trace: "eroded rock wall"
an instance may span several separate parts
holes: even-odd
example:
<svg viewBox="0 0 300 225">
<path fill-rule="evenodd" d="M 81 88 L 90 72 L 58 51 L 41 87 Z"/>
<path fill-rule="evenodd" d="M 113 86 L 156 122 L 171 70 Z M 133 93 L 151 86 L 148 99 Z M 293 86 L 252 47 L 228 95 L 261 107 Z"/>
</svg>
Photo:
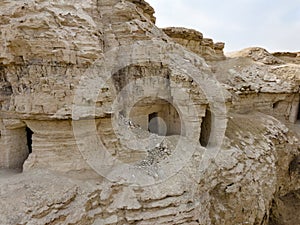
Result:
<svg viewBox="0 0 300 225">
<path fill-rule="evenodd" d="M 196 151 L 193 156 L 177 175 L 159 184 L 146 187 L 128 186 L 121 182 L 113 183 L 97 178 L 91 179 L 94 175 L 73 174 L 73 178 L 49 173 L 34 171 L 3 180 L 0 191 L 2 199 L 9 199 L 12 190 L 19 189 L 17 197 L 22 204 L 16 201 L 1 208 L 1 215 L 8 215 L 0 218 L 2 222 L 9 224 L 24 223 L 28 222 L 40 224 L 53 223 L 67 224 L 72 223 L 99 224 L 116 224 L 121 222 L 127 224 L 221 224 L 243 223 L 247 222 L 251 224 L 266 224 L 269 216 L 269 210 L 273 201 L 274 193 L 278 192 L 284 195 L 299 187 L 296 174 L 290 174 L 288 161 L 292 160 L 291 153 L 297 153 L 297 144 L 285 126 L 271 117 L 263 114 L 232 115 L 228 125 L 226 136 L 226 143 L 215 159 L 206 170 L 202 171 L 199 165 L 201 158 L 201 151 Z M 7 214 L 12 208 L 17 209 L 18 214 Z M 21 199 L 28 199 L 22 202 Z M 30 204 L 31 200 L 35 205 Z"/>
<path fill-rule="evenodd" d="M 290 212 L 297 208 L 289 207 L 284 210 L 290 199 L 294 199 L 300 188 L 298 159 L 299 155 L 299 127 L 296 123 L 299 97 L 299 67 L 296 56 L 272 54 L 261 48 L 248 49 L 225 60 L 223 52 L 224 44 L 205 39 L 200 32 L 179 28 L 170 28 L 163 31 L 155 26 L 152 7 L 143 1 L 102 0 L 78 1 L 5 1 L 0 3 L 2 16 L 0 24 L 2 32 L 0 64 L 0 130 L 0 159 L 1 167 L 21 167 L 24 161 L 24 173 L 15 175 L 0 177 L 0 224 L 226 224 L 266 224 L 285 220 L 290 217 L 288 224 L 298 221 L 296 212 L 292 217 Z M 143 122 L 150 123 L 148 113 L 159 112 L 162 103 L 173 105 L 180 117 L 181 133 L 164 137 L 150 132 L 125 116 L 143 116 Z M 201 146 L 202 124 L 209 111 L 211 120 L 205 126 L 207 143 Z M 130 113 L 134 106 L 139 107 L 135 114 Z M 29 128 L 33 134 L 25 133 Z M 12 166 L 10 160 L 18 163 Z M 33 152 L 28 156 L 30 147 Z M 152 111 L 145 108 L 152 107 Z"/>
</svg>

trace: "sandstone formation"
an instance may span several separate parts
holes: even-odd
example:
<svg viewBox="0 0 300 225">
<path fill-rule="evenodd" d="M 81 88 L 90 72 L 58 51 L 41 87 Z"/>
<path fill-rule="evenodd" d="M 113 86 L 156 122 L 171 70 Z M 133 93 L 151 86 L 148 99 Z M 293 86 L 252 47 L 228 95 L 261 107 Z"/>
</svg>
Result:
<svg viewBox="0 0 300 225">
<path fill-rule="evenodd" d="M 198 54 L 204 58 L 209 61 L 214 60 L 224 60 L 225 56 L 223 50 L 225 46 L 225 44 L 221 42 L 214 43 L 212 39 L 208 38 L 203 38 L 203 34 L 198 31 L 191 29 L 176 27 L 167 27 L 169 28 L 164 28 L 163 31 L 176 42 L 180 44 L 196 54 Z"/>
<path fill-rule="evenodd" d="M 257 225 L 298 224 L 299 218 L 300 164 L 300 115 L 299 102 L 300 70 L 299 53 L 271 53 L 261 48 L 250 48 L 225 56 L 223 52 L 224 44 L 207 39 L 198 31 L 182 28 L 156 28 L 153 8 L 143 0 L 91 0 L 85 1 L 5 0 L 0 3 L 0 182 L 0 224 L 183 224 L 248 224 Z"/>
<path fill-rule="evenodd" d="M 300 52 L 276 52 L 272 54 L 274 55 L 274 56 L 278 58 L 280 58 L 287 62 L 299 64 L 300 62 Z"/>
</svg>

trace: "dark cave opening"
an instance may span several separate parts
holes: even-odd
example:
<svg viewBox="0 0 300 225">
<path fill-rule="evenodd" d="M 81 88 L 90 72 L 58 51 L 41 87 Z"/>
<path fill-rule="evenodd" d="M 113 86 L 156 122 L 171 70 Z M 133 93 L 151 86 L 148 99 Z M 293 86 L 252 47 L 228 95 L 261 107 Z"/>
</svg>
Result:
<svg viewBox="0 0 300 225">
<path fill-rule="evenodd" d="M 32 152 L 32 139 L 33 131 L 28 127 L 26 127 L 26 131 L 27 143 L 29 154 L 33 153 Z"/>
<path fill-rule="evenodd" d="M 155 112 L 148 115 L 148 128 L 149 132 L 157 134 L 159 134 L 159 130 L 158 129 L 159 125 L 158 122 L 158 114 L 159 113 Z"/>
<path fill-rule="evenodd" d="M 212 120 L 211 111 L 207 109 L 205 115 L 205 117 L 203 117 L 201 125 L 200 142 L 201 146 L 206 147 L 208 145 L 211 131 L 211 124 Z"/>
</svg>

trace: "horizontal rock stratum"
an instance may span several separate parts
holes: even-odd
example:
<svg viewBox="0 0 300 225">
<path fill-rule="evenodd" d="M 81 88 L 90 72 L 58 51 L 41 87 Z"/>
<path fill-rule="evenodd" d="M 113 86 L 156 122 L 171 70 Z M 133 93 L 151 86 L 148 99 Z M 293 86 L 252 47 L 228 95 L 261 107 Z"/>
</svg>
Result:
<svg viewBox="0 0 300 225">
<path fill-rule="evenodd" d="M 242 50 L 225 56 L 223 43 L 206 38 L 199 31 L 177 27 L 159 28 L 155 25 L 154 9 L 144 0 L 92 0 L 84 1 L 6 0 L 0 2 L 0 200 L 0 224 L 10 225 L 63 224 L 106 225 L 117 224 L 172 224 L 206 225 L 211 224 L 294 225 L 299 222 L 300 168 L 300 149 L 299 145 L 300 127 L 299 91 L 300 81 L 300 53 L 269 53 L 266 49 L 255 47 Z"/>
</svg>

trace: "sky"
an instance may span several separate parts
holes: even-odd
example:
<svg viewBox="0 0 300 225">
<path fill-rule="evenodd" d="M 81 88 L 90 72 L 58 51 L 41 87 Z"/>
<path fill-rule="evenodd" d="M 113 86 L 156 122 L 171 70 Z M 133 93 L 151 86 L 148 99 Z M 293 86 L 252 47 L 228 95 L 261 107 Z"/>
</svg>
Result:
<svg viewBox="0 0 300 225">
<path fill-rule="evenodd" d="M 195 29 L 203 33 L 204 37 L 211 38 L 216 42 L 225 42 L 225 52 L 229 52 L 243 49 L 249 47 L 262 47 L 271 52 L 280 51 L 289 51 L 293 52 L 300 51 L 300 0 L 145 0 L 155 9 L 156 23 L 158 27 L 164 27 L 173 26 L 191 28 Z"/>
</svg>

